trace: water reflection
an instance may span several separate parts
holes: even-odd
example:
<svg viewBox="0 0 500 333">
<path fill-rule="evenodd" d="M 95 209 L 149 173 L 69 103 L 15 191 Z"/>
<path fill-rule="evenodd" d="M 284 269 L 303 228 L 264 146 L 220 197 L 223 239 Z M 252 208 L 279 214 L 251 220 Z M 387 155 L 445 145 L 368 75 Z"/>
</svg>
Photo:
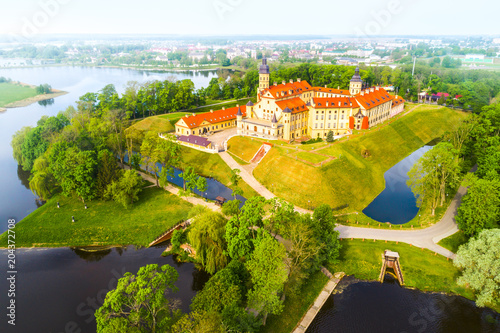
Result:
<svg viewBox="0 0 500 333">
<path fill-rule="evenodd" d="M 374 333 L 399 332 L 403 333 L 424 332 L 448 333 L 465 332 L 469 333 L 482 332 L 487 333 L 500 332 L 500 315 L 489 308 L 479 308 L 471 301 L 459 296 L 449 296 L 438 293 L 425 293 L 418 290 L 413 290 L 400 287 L 397 282 L 385 283 L 360 281 L 350 277 L 345 277 L 335 290 L 340 292 L 330 296 L 308 329 L 306 333 L 341 332 L 370 332 Z M 387 282 L 394 280 L 388 277 Z"/>
<path fill-rule="evenodd" d="M 108 255 L 112 252 L 111 248 L 109 249 L 105 249 L 97 251 L 93 251 L 88 249 L 89 248 L 70 248 L 76 255 L 87 262 L 97 262 L 99 261 Z"/>
<path fill-rule="evenodd" d="M 30 190 L 29 183 L 29 178 L 31 174 L 29 171 L 24 171 L 20 165 L 17 165 L 17 175 L 21 183 L 26 189 Z"/>
<path fill-rule="evenodd" d="M 53 98 L 52 99 L 42 100 L 43 101 L 38 101 L 38 104 L 42 106 L 49 106 L 53 104 L 55 103 L 53 102 L 55 102 Z"/>
</svg>

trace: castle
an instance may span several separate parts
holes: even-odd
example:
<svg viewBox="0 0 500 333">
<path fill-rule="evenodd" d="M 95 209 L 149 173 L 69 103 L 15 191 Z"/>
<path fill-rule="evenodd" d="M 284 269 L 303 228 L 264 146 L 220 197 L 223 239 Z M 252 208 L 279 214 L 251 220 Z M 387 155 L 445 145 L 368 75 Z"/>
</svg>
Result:
<svg viewBox="0 0 500 333">
<path fill-rule="evenodd" d="M 404 108 L 404 101 L 401 97 L 389 95 L 383 88 L 377 86 L 365 89 L 357 67 L 350 81 L 349 89 L 336 89 L 324 87 L 312 87 L 308 82 L 301 80 L 270 84 L 270 72 L 265 57 L 259 69 L 259 84 L 256 103 L 248 102 L 247 105 L 184 117 L 175 124 L 177 135 L 201 135 L 231 127 L 237 126 L 237 134 L 289 141 L 293 141 L 304 137 L 325 138 L 330 131 L 336 136 L 352 133 L 352 129 L 368 129 L 402 112 Z"/>
</svg>

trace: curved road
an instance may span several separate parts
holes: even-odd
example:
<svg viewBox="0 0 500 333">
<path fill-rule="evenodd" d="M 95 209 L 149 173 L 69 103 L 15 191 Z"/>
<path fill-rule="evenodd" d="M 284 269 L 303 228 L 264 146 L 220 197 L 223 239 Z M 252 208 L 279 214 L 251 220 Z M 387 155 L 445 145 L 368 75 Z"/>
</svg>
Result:
<svg viewBox="0 0 500 333">
<path fill-rule="evenodd" d="M 454 258 L 456 254 L 436 244 L 441 240 L 453 234 L 458 231 L 458 228 L 455 219 L 456 212 L 466 191 L 466 187 L 460 187 L 450 205 L 447 209 L 442 219 L 434 225 L 428 228 L 411 231 L 405 231 L 365 228 L 354 227 L 339 225 L 335 229 L 339 231 L 341 238 L 357 238 L 361 239 L 397 241 L 407 243 L 419 247 L 423 247 L 449 258 Z M 226 152 L 219 153 L 221 157 L 231 169 L 240 169 L 240 175 L 245 182 L 261 195 L 267 199 L 269 199 L 276 196 L 256 180 L 251 173 L 241 166 Z M 295 210 L 302 213 L 312 213 L 312 212 L 296 206 Z"/>
</svg>

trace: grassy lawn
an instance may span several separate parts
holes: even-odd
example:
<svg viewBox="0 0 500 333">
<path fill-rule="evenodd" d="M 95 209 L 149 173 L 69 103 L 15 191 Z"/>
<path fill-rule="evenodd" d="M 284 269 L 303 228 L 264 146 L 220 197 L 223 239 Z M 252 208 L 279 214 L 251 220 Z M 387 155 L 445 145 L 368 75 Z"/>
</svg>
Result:
<svg viewBox="0 0 500 333">
<path fill-rule="evenodd" d="M 443 247 L 455 253 L 456 253 L 459 247 L 464 244 L 468 242 L 468 239 L 463 232 L 459 230 L 459 231 L 452 235 L 448 237 L 441 240 L 438 244 Z"/>
<path fill-rule="evenodd" d="M 129 245 L 146 246 L 158 236 L 177 223 L 186 218 L 192 205 L 176 196 L 157 188 L 146 188 L 141 193 L 138 200 L 128 211 L 121 205 L 112 201 L 102 201 L 98 200 L 87 202 L 88 207 L 86 211 L 82 202 L 75 198 L 68 198 L 61 195 L 53 198 L 25 218 L 16 225 L 16 247 L 50 247 L 73 246 L 106 245 Z M 6 246 L 6 233 L 0 235 L 0 246 Z M 71 216 L 75 216 L 75 223 L 72 223 Z M 55 205 L 59 200 L 60 208 Z"/>
<path fill-rule="evenodd" d="M 17 84 L 9 83 L 0 83 L 0 107 L 4 107 L 5 105 L 39 95 L 34 88 L 23 86 Z"/>
<path fill-rule="evenodd" d="M 228 151 L 239 158 L 246 162 L 250 162 L 253 157 L 257 152 L 262 145 L 262 142 L 258 140 L 252 140 L 252 138 L 240 137 L 232 137 L 228 142 Z"/>
<path fill-rule="evenodd" d="M 296 161 L 294 157 L 289 155 L 295 149 L 287 145 L 275 145 L 254 171 L 254 175 L 266 188 L 273 184 L 273 193 L 282 198 L 299 206 L 306 208 L 310 206 L 316 207 L 325 202 L 334 208 L 349 205 L 343 211 L 361 211 L 384 189 L 385 185 L 383 174 L 391 167 L 414 151 L 433 139 L 439 137 L 466 114 L 454 110 L 432 106 L 422 106 L 407 115 L 392 122 L 386 126 L 376 130 L 367 131 L 362 135 L 338 141 L 326 148 L 318 151 L 322 154 L 338 158 L 320 167 L 315 167 Z M 369 158 L 364 158 L 361 153 L 366 148 L 370 153 Z M 319 143 L 306 148 L 315 148 L 324 147 L 325 143 Z M 301 149 L 310 145 L 300 145 Z"/>
<path fill-rule="evenodd" d="M 286 297 L 284 304 L 285 306 L 283 313 L 279 316 L 269 315 L 267 319 L 266 326 L 261 327 L 260 332 L 279 333 L 290 333 L 298 323 L 324 287 L 328 280 L 328 278 L 322 273 L 318 271 L 311 276 L 308 280 L 306 280 L 302 288 L 298 294 Z"/>
<path fill-rule="evenodd" d="M 299 152 L 295 155 L 299 158 L 305 160 L 314 164 L 320 163 L 329 158 L 327 157 L 313 153 L 305 152 Z"/>
<path fill-rule="evenodd" d="M 230 179 L 231 175 L 231 170 L 218 154 L 212 154 L 203 152 L 183 146 L 182 145 L 181 150 L 182 159 L 181 168 L 183 169 L 188 166 L 192 166 L 197 174 L 207 177 L 211 177 L 216 179 L 223 184 L 231 188 L 232 188 Z M 258 194 L 255 190 L 242 180 L 240 180 L 239 186 L 244 192 L 243 196 L 247 199 Z"/>
<path fill-rule="evenodd" d="M 435 255 L 429 250 L 413 247 L 407 244 L 401 243 L 378 241 L 378 242 L 357 240 L 344 240 L 341 241 L 342 246 L 339 263 L 327 265 L 327 268 L 332 272 L 344 271 L 348 275 L 355 275 L 358 279 L 374 280 L 378 280 L 381 268 L 382 261 L 381 256 L 386 248 L 387 249 L 398 252 L 400 256 L 400 262 L 402 267 L 403 275 L 406 287 L 413 287 L 423 291 L 434 291 L 458 294 L 473 300 L 474 298 L 472 291 L 458 285 L 454 282 L 459 275 L 459 270 L 454 267 L 452 261 L 440 255 Z"/>
<path fill-rule="evenodd" d="M 127 130 L 132 129 L 137 130 L 142 132 L 153 131 L 160 133 L 164 133 L 173 132 L 175 129 L 171 122 L 161 116 L 155 116 L 153 117 L 149 117 L 139 121 L 130 126 Z"/>
</svg>

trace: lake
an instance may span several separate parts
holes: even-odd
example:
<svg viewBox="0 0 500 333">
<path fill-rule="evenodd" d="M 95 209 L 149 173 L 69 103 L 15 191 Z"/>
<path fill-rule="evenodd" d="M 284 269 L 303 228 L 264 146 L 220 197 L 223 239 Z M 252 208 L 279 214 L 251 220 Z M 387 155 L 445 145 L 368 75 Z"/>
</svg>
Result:
<svg viewBox="0 0 500 333">
<path fill-rule="evenodd" d="M 369 217 L 379 222 L 389 222 L 393 224 L 402 224 L 406 223 L 415 217 L 419 209 L 416 204 L 416 199 L 413 193 L 406 183 L 409 178 L 408 173 L 412 167 L 424 153 L 432 149 L 432 146 L 426 145 L 417 150 L 408 156 L 385 172 L 384 176 L 386 187 L 362 212 Z"/>
<path fill-rule="evenodd" d="M 306 332 L 310 333 L 357 332 L 384 333 L 488 333 L 500 332 L 500 315 L 489 308 L 477 308 L 473 302 L 459 296 L 449 296 L 437 293 L 425 293 L 418 290 L 413 290 L 400 287 L 396 280 L 387 276 L 385 283 L 361 281 L 357 280 L 352 277 L 346 277 L 341 281 L 334 292 L 340 292 L 330 296 Z"/>
<path fill-rule="evenodd" d="M 8 285 L 4 274 L 0 281 L 2 316 L 0 323 L 0 332 L 65 332 L 66 325 L 74 325 L 82 331 L 72 330 L 71 332 L 91 333 L 96 332 L 96 323 L 93 314 L 96 308 L 101 306 L 107 292 L 116 287 L 117 281 L 126 271 L 136 274 L 139 268 L 148 264 L 172 265 L 180 275 L 176 285 L 179 291 L 171 295 L 181 300 L 181 308 L 185 313 L 189 311 L 191 300 L 204 285 L 209 278 L 208 274 L 195 268 L 193 263 L 176 263 L 171 256 L 160 257 L 166 245 L 163 246 L 137 250 L 132 246 L 101 251 L 93 253 L 67 248 L 54 248 L 18 249 L 16 253 L 17 272 L 16 289 L 16 324 L 15 328 L 7 324 L 5 313 Z M 0 270 L 7 272 L 7 250 L 0 250 Z"/>
<path fill-rule="evenodd" d="M 54 88 L 66 91 L 69 93 L 54 99 L 52 104 L 44 106 L 37 103 L 22 108 L 10 109 L 0 114 L 0 169 L 2 173 L 0 181 L 0 233 L 6 230 L 8 219 L 20 220 L 36 209 L 40 204 L 30 190 L 28 184 L 29 174 L 20 169 L 12 156 L 12 149 L 10 145 L 13 134 L 24 126 L 35 126 L 40 117 L 44 115 L 52 116 L 74 104 L 79 97 L 88 92 L 97 92 L 108 84 L 114 84 L 118 92 L 122 93 L 127 81 L 135 80 L 141 83 L 146 81 L 157 80 L 164 80 L 173 76 L 180 80 L 185 79 L 191 79 L 197 88 L 208 86 L 210 80 L 218 74 L 214 71 L 180 72 L 165 72 L 145 71 L 111 68 L 79 67 L 66 67 L 44 67 L 9 69 L 0 69 L 0 75 L 14 80 L 36 85 L 43 83 L 48 83 Z"/>
</svg>

